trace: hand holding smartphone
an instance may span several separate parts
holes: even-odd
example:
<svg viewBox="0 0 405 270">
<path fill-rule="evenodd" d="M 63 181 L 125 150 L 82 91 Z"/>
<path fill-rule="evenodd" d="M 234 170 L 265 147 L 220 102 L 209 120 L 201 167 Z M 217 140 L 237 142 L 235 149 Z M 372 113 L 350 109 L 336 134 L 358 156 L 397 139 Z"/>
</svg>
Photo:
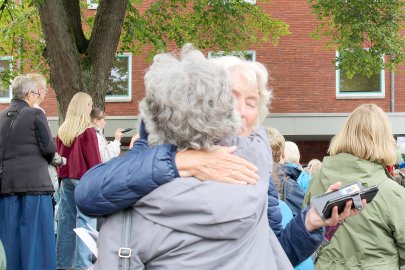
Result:
<svg viewBox="0 0 405 270">
<path fill-rule="evenodd" d="M 347 202 L 351 200 L 353 202 L 352 207 L 361 210 L 362 208 L 361 200 L 366 199 L 367 203 L 371 202 L 377 193 L 379 187 L 375 186 L 364 188 L 360 182 L 353 182 L 355 183 L 346 186 L 336 191 L 320 195 L 312 198 L 312 203 L 319 214 L 323 219 L 327 219 L 331 217 L 333 207 L 338 205 L 338 213 L 340 214 L 344 209 Z"/>
</svg>

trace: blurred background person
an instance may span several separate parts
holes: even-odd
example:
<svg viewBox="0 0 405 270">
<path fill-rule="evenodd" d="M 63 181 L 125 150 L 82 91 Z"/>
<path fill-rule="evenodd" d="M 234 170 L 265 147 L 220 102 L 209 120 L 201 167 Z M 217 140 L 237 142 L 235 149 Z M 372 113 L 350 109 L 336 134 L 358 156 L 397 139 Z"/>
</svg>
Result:
<svg viewBox="0 0 405 270">
<path fill-rule="evenodd" d="M 108 142 L 103 133 L 106 123 L 105 119 L 106 115 L 104 111 L 98 108 L 93 108 L 90 114 L 91 120 L 96 129 L 98 142 L 99 146 L 101 161 L 106 162 L 111 159 L 115 157 L 119 156 L 121 149 L 120 150 L 121 143 L 121 139 L 123 135 L 122 130 L 124 130 L 120 128 L 115 131 L 115 136 L 114 141 Z"/>
<path fill-rule="evenodd" d="M 285 169 L 284 162 L 285 156 L 284 152 L 285 148 L 285 138 L 276 128 L 268 128 L 269 139 L 272 152 L 273 161 L 272 176 L 278 194 L 280 211 L 282 216 L 281 224 L 284 230 L 296 214 L 301 211 L 301 207 L 305 194 L 297 182 L 288 177 L 285 173 Z M 311 256 L 304 261 L 293 268 L 297 270 L 309 270 L 314 269 L 314 265 Z M 269 207 L 273 202 L 269 199 Z M 293 207 L 295 215 L 292 210 Z"/>
<path fill-rule="evenodd" d="M 56 152 L 54 157 L 52 161 L 48 166 L 48 170 L 54 187 L 53 201 L 54 209 L 54 222 L 55 236 L 57 231 L 57 225 L 58 221 L 57 217 L 59 198 L 59 184 L 57 172 L 56 167 L 61 166 L 66 164 L 66 158 L 62 157 Z M 29 78 L 33 80 L 36 84 L 36 91 L 39 95 L 37 100 L 33 107 L 41 110 L 45 113 L 44 109 L 41 106 L 48 92 L 47 83 L 46 79 L 43 75 L 36 73 L 32 73 L 25 75 Z"/>
<path fill-rule="evenodd" d="M 4 245 L 7 261 L 7 269 L 18 270 L 55 269 L 56 265 L 55 258 L 55 245 L 53 221 L 52 194 L 54 189 L 48 171 L 48 164 L 52 161 L 56 149 L 45 114 L 40 110 L 33 108 L 37 102 L 40 95 L 37 91 L 37 85 L 33 80 L 25 76 L 17 76 L 12 83 L 13 98 L 7 108 L 0 112 L 0 170 L 1 176 L 0 195 L 0 239 Z"/>
<path fill-rule="evenodd" d="M 320 170 L 322 166 L 322 162 L 320 160 L 316 159 L 313 159 L 309 161 L 307 167 L 304 168 L 304 172 L 305 170 L 311 177 L 311 178 Z"/>
<path fill-rule="evenodd" d="M 92 265 L 92 254 L 85 244 L 77 237 L 73 229 L 77 227 L 87 227 L 87 223 L 94 228 L 96 227 L 96 220 L 88 217 L 82 213 L 77 208 L 74 199 L 74 193 L 79 180 L 85 172 L 95 165 L 101 162 L 96 131 L 91 123 L 90 114 L 93 103 L 91 98 L 87 93 L 79 92 L 74 95 L 68 107 L 65 120 L 60 127 L 56 138 L 57 150 L 60 155 L 66 157 L 68 163 L 64 166 L 58 167 L 58 176 L 61 182 L 60 193 L 60 203 L 58 213 L 57 254 L 57 269 L 86 269 Z"/>
<path fill-rule="evenodd" d="M 284 162 L 285 166 L 289 167 L 288 171 L 286 171 L 286 173 L 290 178 L 295 180 L 302 189 L 306 192 L 308 186 L 311 180 L 311 176 L 305 171 L 304 172 L 300 163 L 300 153 L 298 147 L 295 143 L 290 141 L 286 141 L 285 146 L 285 158 Z"/>
<path fill-rule="evenodd" d="M 364 187 L 378 186 L 379 190 L 371 203 L 358 216 L 345 220 L 339 227 L 333 235 L 330 242 L 320 250 L 316 264 L 314 269 L 379 269 L 390 270 L 397 269 L 405 263 L 405 216 L 402 211 L 405 200 L 405 189 L 392 180 L 391 176 L 386 169 L 386 165 L 394 164 L 397 158 L 395 141 L 393 137 L 390 123 L 384 111 L 375 104 L 365 104 L 356 108 L 348 117 L 342 128 L 333 138 L 329 147 L 329 156 L 324 158 L 320 173 L 316 174 L 308 189 L 304 200 L 304 204 L 309 204 L 312 197 L 322 194 L 330 184 L 336 181 L 341 181 L 344 186 L 351 184 L 355 181 L 360 181 Z"/>
</svg>

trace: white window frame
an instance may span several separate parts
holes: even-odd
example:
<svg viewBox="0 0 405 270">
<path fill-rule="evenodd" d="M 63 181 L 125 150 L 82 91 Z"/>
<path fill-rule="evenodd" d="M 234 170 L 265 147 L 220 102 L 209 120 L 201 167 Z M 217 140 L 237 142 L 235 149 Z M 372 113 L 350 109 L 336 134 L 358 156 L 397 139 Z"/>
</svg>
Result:
<svg viewBox="0 0 405 270">
<path fill-rule="evenodd" d="M 254 50 L 245 50 L 241 51 L 233 51 L 229 54 L 225 54 L 227 55 L 231 55 L 236 54 L 236 56 L 241 52 L 248 54 L 252 54 L 252 60 L 250 61 L 256 61 L 256 51 Z M 212 54 L 219 54 L 219 58 L 221 56 L 225 56 L 224 51 L 211 51 L 209 52 L 208 53 L 208 57 L 209 59 L 213 58 Z"/>
<path fill-rule="evenodd" d="M 245 0 L 245 2 L 255 5 L 256 5 L 256 0 Z"/>
<path fill-rule="evenodd" d="M 96 10 L 98 7 L 98 3 L 93 3 L 93 1 L 91 0 L 87 0 L 88 8 L 90 10 Z"/>
<path fill-rule="evenodd" d="M 128 57 L 128 90 L 127 95 L 106 95 L 105 101 L 108 102 L 131 102 L 132 98 L 132 54 L 130 53 L 120 53 L 122 54 L 117 54 L 116 57 Z"/>
<path fill-rule="evenodd" d="M 9 97 L 0 97 L 0 103 L 10 103 L 10 102 L 12 98 L 12 90 L 11 83 L 10 81 L 9 92 Z M 9 60 L 10 62 L 10 69 L 14 68 L 13 67 L 12 65 L 13 57 L 11 56 L 2 56 L 1 55 L 0 60 Z"/>
<path fill-rule="evenodd" d="M 339 99 L 359 99 L 363 98 L 376 99 L 380 99 L 385 98 L 385 70 L 383 69 L 380 70 L 380 91 L 378 92 L 340 92 L 340 69 L 336 69 L 336 98 Z M 339 53 L 337 50 L 336 53 L 336 59 L 339 55 Z M 381 56 L 383 60 L 384 62 L 384 55 Z M 336 66 L 338 66 L 338 62 L 337 61 Z"/>
</svg>

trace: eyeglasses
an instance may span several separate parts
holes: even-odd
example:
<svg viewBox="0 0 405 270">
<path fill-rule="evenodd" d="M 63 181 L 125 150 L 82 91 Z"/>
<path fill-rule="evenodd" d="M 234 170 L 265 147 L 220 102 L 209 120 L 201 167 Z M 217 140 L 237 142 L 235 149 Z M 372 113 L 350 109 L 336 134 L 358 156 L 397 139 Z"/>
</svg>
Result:
<svg viewBox="0 0 405 270">
<path fill-rule="evenodd" d="M 31 91 L 31 93 L 36 94 L 39 96 L 40 96 L 40 93 L 35 92 Z"/>
</svg>

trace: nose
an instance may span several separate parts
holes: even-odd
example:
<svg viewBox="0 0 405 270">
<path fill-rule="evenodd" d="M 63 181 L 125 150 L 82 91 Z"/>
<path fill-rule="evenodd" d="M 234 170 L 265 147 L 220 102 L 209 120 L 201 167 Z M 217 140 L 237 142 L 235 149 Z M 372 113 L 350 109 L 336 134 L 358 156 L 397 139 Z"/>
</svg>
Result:
<svg viewBox="0 0 405 270">
<path fill-rule="evenodd" d="M 247 110 L 245 102 L 242 101 L 244 100 L 238 99 L 237 101 L 238 103 L 237 108 L 239 112 L 242 119 L 244 119 L 246 116 L 246 110 Z"/>
</svg>

